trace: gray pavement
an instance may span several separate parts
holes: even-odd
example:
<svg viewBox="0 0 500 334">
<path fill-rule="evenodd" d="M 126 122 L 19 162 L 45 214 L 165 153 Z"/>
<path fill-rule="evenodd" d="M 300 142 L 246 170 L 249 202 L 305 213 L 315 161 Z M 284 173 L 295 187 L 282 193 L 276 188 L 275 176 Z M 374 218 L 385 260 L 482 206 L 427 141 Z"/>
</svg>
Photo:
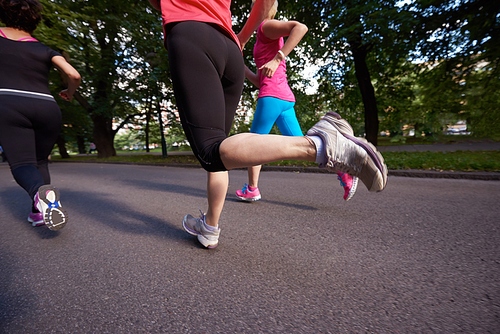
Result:
<svg viewBox="0 0 500 334">
<path fill-rule="evenodd" d="M 246 180 L 246 171 L 231 170 L 229 192 L 220 222 L 222 230 L 219 248 L 212 250 L 202 249 L 193 237 L 182 230 L 181 221 L 184 215 L 206 209 L 206 173 L 199 168 L 78 163 L 50 164 L 53 183 L 61 189 L 62 201 L 70 216 L 69 224 L 61 231 L 53 232 L 43 227 L 34 228 L 26 222 L 30 204 L 28 196 L 13 180 L 6 164 L 0 164 L 0 333 L 498 333 L 500 326 L 500 231 L 499 224 L 500 182 L 494 181 L 418 178 L 390 176 L 387 188 L 382 193 L 370 193 L 361 185 L 353 199 L 345 203 L 336 176 L 314 173 L 262 172 L 260 183 L 263 199 L 255 203 L 240 203 L 231 196 Z"/>
</svg>

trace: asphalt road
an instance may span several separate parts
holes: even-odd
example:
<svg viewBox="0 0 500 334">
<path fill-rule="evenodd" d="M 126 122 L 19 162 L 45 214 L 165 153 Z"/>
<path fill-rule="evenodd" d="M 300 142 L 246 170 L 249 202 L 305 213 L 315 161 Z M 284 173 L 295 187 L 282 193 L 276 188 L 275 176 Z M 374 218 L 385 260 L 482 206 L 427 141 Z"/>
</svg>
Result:
<svg viewBox="0 0 500 334">
<path fill-rule="evenodd" d="M 183 215 L 206 209 L 205 187 L 206 173 L 198 168 L 186 168 L 77 163 L 51 165 L 52 183 L 61 189 L 62 201 L 70 216 L 68 226 L 55 233 L 43 227 L 33 228 L 26 220 L 30 204 L 28 196 L 13 180 L 7 165 L 2 163 L 0 172 L 0 333 L 500 333 L 500 182 L 452 179 L 413 178 L 390 176 L 387 188 L 381 193 L 370 193 L 361 185 L 353 199 L 347 203 L 342 200 L 342 191 L 334 175 L 313 173 L 262 172 L 260 183 L 263 200 L 255 203 L 240 203 L 232 195 L 246 180 L 246 171 L 231 171 L 229 193 L 221 221 L 220 246 L 210 251 L 200 247 L 195 238 L 183 231 L 181 223 Z"/>
</svg>

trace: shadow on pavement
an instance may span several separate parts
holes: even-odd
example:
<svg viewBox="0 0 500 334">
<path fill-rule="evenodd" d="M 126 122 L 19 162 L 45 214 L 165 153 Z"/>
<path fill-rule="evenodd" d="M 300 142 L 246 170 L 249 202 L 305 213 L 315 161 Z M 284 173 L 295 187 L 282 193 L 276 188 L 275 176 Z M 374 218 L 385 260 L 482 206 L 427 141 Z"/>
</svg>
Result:
<svg viewBox="0 0 500 334">
<path fill-rule="evenodd" d="M 183 229 L 179 228 L 179 224 L 174 224 L 158 217 L 129 207 L 124 203 L 120 201 L 120 197 L 112 198 L 108 195 L 96 193 L 92 193 L 66 190 L 64 194 L 64 200 L 70 204 L 71 210 L 79 215 L 84 216 L 86 221 L 93 223 L 100 223 L 120 231 L 134 234 L 159 236 L 168 239 L 182 240 L 186 239 L 186 234 Z M 71 220 L 71 211 L 69 215 Z"/>
</svg>

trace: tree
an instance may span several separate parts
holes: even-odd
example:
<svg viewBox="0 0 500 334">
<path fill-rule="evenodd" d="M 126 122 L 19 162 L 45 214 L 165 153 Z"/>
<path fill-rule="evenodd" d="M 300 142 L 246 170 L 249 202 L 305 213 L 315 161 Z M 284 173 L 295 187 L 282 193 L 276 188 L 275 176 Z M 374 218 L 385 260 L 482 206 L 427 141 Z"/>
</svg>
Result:
<svg viewBox="0 0 500 334">
<path fill-rule="evenodd" d="M 82 85 L 74 97 L 86 111 L 93 122 L 93 140 L 98 149 L 99 157 L 106 157 L 116 155 L 113 143 L 113 139 L 120 126 L 113 128 L 113 122 L 121 118 L 124 123 L 143 111 L 136 108 L 147 98 L 147 81 L 149 65 L 145 61 L 146 54 L 152 51 L 160 53 L 165 60 L 166 56 L 162 43 L 161 17 L 152 11 L 146 1 L 126 2 L 116 0 L 84 1 L 52 0 L 42 0 L 44 7 L 44 26 L 39 32 L 44 42 L 56 50 L 65 51 L 71 56 L 72 63 L 82 75 Z M 168 66 L 163 65 L 161 76 L 156 79 L 167 83 Z M 170 86 L 164 83 L 165 90 Z"/>
<path fill-rule="evenodd" d="M 409 8 L 420 15 L 421 28 L 415 31 L 416 37 L 419 41 L 417 48 L 421 58 L 436 66 L 425 66 L 421 72 L 423 86 L 427 88 L 423 93 L 428 102 L 427 108 L 438 107 L 443 111 L 454 109 L 450 112 L 458 113 L 468 121 L 468 125 L 475 135 L 482 136 L 493 136 L 499 133 L 498 127 L 500 116 L 500 97 L 498 92 L 500 72 L 500 5 L 497 1 L 479 0 L 464 0 L 460 1 L 448 0 L 417 0 Z M 451 99 L 451 103 L 442 103 Z"/>
<path fill-rule="evenodd" d="M 396 67 L 400 59 L 404 58 L 411 49 L 412 43 L 406 36 L 415 23 L 415 19 L 394 0 L 375 1 L 347 0 L 335 1 L 319 0 L 290 3 L 287 8 L 295 12 L 296 17 L 307 24 L 310 28 L 307 39 L 309 43 L 308 53 L 312 59 L 317 59 L 321 67 L 320 74 L 323 90 L 332 84 L 334 89 L 327 89 L 326 94 L 331 94 L 326 99 L 347 99 L 353 101 L 347 105 L 354 109 L 340 111 L 343 115 L 349 112 L 353 113 L 351 118 L 356 118 L 359 113 L 355 106 L 355 99 L 356 95 L 360 96 L 363 108 L 366 138 L 375 145 L 377 144 L 379 111 L 373 81 L 379 79 L 379 73 L 375 70 L 384 66 Z"/>
</svg>

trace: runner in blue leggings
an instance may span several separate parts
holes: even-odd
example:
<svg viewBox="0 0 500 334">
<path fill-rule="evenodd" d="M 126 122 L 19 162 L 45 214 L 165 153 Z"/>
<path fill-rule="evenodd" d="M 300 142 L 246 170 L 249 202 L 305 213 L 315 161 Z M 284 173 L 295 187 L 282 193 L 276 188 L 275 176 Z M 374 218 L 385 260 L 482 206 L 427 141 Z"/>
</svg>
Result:
<svg viewBox="0 0 500 334">
<path fill-rule="evenodd" d="M 250 132 L 260 134 L 269 134 L 275 122 L 283 136 L 303 136 L 294 108 L 295 102 L 295 97 L 288 84 L 286 73 L 285 52 L 287 56 L 304 36 L 308 29 L 304 24 L 296 21 L 280 21 L 274 19 L 277 11 L 278 4 L 277 0 L 270 10 L 266 18 L 257 29 L 257 38 L 253 51 L 255 62 L 258 68 L 258 74 L 245 67 L 245 75 L 259 90 L 258 100 Z M 261 194 L 258 186 L 258 182 L 261 169 L 261 165 L 248 167 L 248 184 L 244 185 L 243 189 L 236 191 L 236 196 L 243 201 L 256 201 L 261 199 Z M 352 198 L 356 190 L 358 178 L 345 173 L 338 172 L 337 176 L 345 190 L 344 197 L 346 201 Z M 283 39 L 288 36 L 285 43 Z"/>
</svg>

